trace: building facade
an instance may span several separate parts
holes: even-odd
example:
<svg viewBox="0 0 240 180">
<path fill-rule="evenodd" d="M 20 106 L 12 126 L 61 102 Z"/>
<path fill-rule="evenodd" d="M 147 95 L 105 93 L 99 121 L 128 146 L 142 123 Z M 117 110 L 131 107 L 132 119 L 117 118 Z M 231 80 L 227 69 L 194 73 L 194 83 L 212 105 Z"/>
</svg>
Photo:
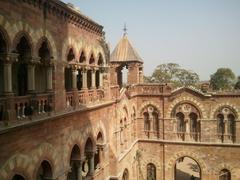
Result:
<svg viewBox="0 0 240 180">
<path fill-rule="evenodd" d="M 109 48 L 105 41 L 103 27 L 87 17 L 71 5 L 65 4 L 57 0 L 0 0 L 0 180 L 67 180 L 96 179 L 103 180 L 107 179 L 132 180 L 179 180 L 185 177 L 206 180 L 240 180 L 240 125 L 239 121 L 240 109 L 240 92 L 214 92 L 204 91 L 190 87 L 185 87 L 174 89 L 169 84 L 143 84 L 143 61 L 130 43 L 125 33 L 110 56 Z M 127 81 L 124 85 L 122 73 L 124 67 L 128 68 Z"/>
</svg>

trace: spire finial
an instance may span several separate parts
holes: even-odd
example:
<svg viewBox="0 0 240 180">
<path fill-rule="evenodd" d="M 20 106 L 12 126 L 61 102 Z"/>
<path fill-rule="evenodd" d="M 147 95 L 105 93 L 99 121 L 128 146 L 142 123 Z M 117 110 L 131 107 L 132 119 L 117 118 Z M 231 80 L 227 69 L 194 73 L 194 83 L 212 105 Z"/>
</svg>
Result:
<svg viewBox="0 0 240 180">
<path fill-rule="evenodd" d="M 126 36 L 127 34 L 127 30 L 128 30 L 126 26 L 126 23 L 124 23 L 124 29 L 123 27 L 124 34 L 122 35 Z"/>
</svg>

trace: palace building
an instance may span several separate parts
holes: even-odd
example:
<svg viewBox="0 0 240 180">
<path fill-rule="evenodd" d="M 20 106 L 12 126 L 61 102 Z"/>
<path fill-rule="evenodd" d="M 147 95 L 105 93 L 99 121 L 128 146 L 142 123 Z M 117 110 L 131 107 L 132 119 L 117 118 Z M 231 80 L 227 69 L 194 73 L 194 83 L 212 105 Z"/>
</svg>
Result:
<svg viewBox="0 0 240 180">
<path fill-rule="evenodd" d="M 83 14 L 72 5 L 66 4 L 58 0 L 0 0 L 0 180 L 160 180 L 240 180 L 240 92 L 213 92 L 205 88 L 201 89 L 186 87 L 175 89 L 170 84 L 147 84 L 143 82 L 143 74 L 144 62 L 129 41 L 125 33 L 111 54 L 104 37 L 103 27 Z M 124 85 L 122 71 L 125 67 L 128 71 L 126 83 Z"/>
</svg>

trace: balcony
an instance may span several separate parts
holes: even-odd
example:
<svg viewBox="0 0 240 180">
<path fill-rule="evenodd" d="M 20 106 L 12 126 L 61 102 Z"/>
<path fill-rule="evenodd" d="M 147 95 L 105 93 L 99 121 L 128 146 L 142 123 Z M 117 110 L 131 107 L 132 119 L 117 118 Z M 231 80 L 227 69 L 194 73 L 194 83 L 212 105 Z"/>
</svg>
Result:
<svg viewBox="0 0 240 180">
<path fill-rule="evenodd" d="M 17 123 L 22 122 L 25 120 L 30 120 L 37 119 L 49 116 L 53 110 L 53 102 L 52 104 L 53 99 L 53 95 L 50 93 L 48 94 L 38 94 L 23 96 L 19 96 L 1 97 L 0 100 L 0 119 L 1 123 L 7 125 L 10 123 Z"/>
<path fill-rule="evenodd" d="M 105 94 L 103 90 L 101 89 L 92 89 L 88 90 L 72 91 L 66 92 L 66 105 L 68 109 L 76 108 L 89 105 L 93 105 L 98 104 L 104 101 L 105 99 Z"/>
</svg>

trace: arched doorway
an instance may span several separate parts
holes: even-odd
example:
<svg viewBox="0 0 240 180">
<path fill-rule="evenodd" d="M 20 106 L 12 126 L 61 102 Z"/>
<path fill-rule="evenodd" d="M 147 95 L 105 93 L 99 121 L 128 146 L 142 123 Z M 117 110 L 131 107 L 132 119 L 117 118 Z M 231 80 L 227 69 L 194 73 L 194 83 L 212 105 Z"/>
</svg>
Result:
<svg viewBox="0 0 240 180">
<path fill-rule="evenodd" d="M 49 162 L 45 160 L 43 161 L 42 162 L 39 168 L 38 168 L 36 180 L 43 180 L 52 179 L 53 174 L 52 172 L 52 168 Z"/>
<path fill-rule="evenodd" d="M 12 180 L 24 180 L 26 179 L 22 176 L 17 174 L 13 176 L 15 177 L 12 178 Z"/>
<path fill-rule="evenodd" d="M 231 172 L 227 169 L 222 169 L 219 174 L 219 180 L 231 180 Z"/>
<path fill-rule="evenodd" d="M 128 169 L 125 169 L 123 173 L 122 180 L 129 180 L 129 174 Z"/>
<path fill-rule="evenodd" d="M 71 180 L 77 180 L 81 178 L 81 172 L 82 168 L 81 165 L 80 148 L 79 149 L 78 145 L 74 145 L 74 146 L 71 153 L 70 162 L 71 170 L 68 174 L 68 178 L 66 179 Z"/>
<path fill-rule="evenodd" d="M 189 157 L 182 157 L 178 159 L 177 158 L 174 171 L 175 179 L 176 180 L 201 180 L 201 169 L 198 163 L 193 159 Z"/>
</svg>

